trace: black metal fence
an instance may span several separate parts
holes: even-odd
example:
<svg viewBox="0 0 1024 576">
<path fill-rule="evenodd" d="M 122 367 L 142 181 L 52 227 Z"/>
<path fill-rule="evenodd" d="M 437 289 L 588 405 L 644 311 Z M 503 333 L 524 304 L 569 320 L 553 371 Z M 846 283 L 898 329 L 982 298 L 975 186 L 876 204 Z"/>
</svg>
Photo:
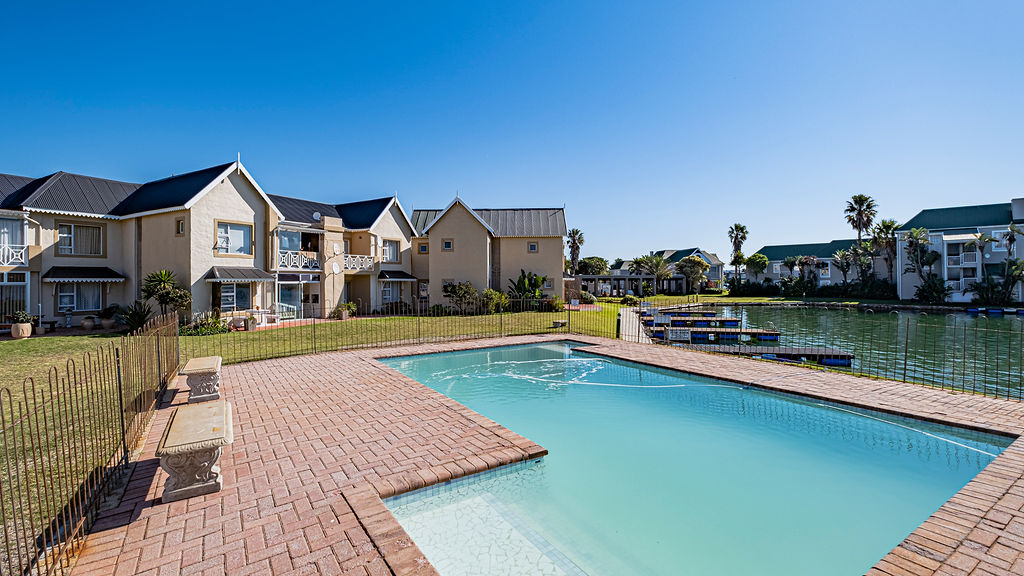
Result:
<svg viewBox="0 0 1024 576">
<path fill-rule="evenodd" d="M 158 396 L 177 369 L 179 360 L 177 321 L 172 315 L 150 321 L 143 329 L 49 370 L 45 381 L 28 378 L 20 389 L 8 387 L 0 389 L 0 521 L 3 525 L 3 540 L 0 549 L 0 573 L 7 575 L 41 575 L 64 574 L 70 571 L 71 561 L 116 477 L 125 470 L 133 450 L 144 439 Z"/>
</svg>

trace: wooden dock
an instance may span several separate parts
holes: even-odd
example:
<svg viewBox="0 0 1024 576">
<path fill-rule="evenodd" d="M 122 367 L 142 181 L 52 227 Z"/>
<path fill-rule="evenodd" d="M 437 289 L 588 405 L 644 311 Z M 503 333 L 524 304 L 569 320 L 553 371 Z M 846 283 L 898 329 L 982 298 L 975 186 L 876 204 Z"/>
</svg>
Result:
<svg viewBox="0 0 1024 576">
<path fill-rule="evenodd" d="M 837 349 L 825 347 L 796 347 L 774 346 L 726 345 L 698 345 L 693 348 L 703 351 L 795 362 L 812 362 L 821 365 L 843 367 L 850 367 L 855 357 L 854 354 Z"/>
<path fill-rule="evenodd" d="M 657 326 L 650 328 L 652 337 L 674 341 L 706 342 L 715 340 L 720 341 L 740 341 L 746 339 L 754 339 L 764 341 L 778 341 L 781 336 L 781 331 L 751 328 L 746 329 L 722 327 L 671 327 Z"/>
</svg>

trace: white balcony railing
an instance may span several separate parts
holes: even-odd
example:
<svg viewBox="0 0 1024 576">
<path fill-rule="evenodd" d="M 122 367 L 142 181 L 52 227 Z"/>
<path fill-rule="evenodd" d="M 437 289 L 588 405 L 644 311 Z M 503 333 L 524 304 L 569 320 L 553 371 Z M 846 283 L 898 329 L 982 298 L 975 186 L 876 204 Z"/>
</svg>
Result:
<svg viewBox="0 0 1024 576">
<path fill-rule="evenodd" d="M 947 258 L 947 266 L 961 266 L 961 255 L 948 255 Z"/>
<path fill-rule="evenodd" d="M 372 256 L 364 255 L 356 255 L 346 254 L 344 257 L 344 270 L 349 271 L 356 271 L 371 270 L 374 265 L 374 260 Z"/>
<path fill-rule="evenodd" d="M 27 265 L 27 245 L 16 245 L 4 244 L 0 246 L 0 265 L 5 266 Z"/>
<path fill-rule="evenodd" d="M 321 270 L 321 262 L 316 253 L 312 252 L 280 250 L 278 254 L 278 268 L 283 269 L 306 270 L 312 270 L 316 271 Z"/>
<path fill-rule="evenodd" d="M 977 256 L 978 258 L 977 252 L 966 252 L 961 255 L 963 264 L 966 265 L 970 264 L 972 265 L 977 263 Z"/>
<path fill-rule="evenodd" d="M 965 287 L 964 280 L 947 280 L 946 283 L 947 287 L 951 289 L 955 294 L 961 293 Z"/>
</svg>

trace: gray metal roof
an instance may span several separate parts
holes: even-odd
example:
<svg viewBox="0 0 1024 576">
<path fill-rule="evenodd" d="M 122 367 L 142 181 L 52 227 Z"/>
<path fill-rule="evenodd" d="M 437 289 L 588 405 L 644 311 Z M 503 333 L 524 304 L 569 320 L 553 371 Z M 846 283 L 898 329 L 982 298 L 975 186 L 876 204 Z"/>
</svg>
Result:
<svg viewBox="0 0 1024 576">
<path fill-rule="evenodd" d="M 498 237 L 561 237 L 567 234 L 564 209 L 560 208 L 513 208 L 511 209 L 472 209 L 482 220 L 487 223 Z M 423 230 L 435 220 L 442 210 L 414 210 L 411 220 L 419 235 L 423 235 Z"/>
<path fill-rule="evenodd" d="M 30 177 L 26 177 L 7 174 L 0 174 L 0 207 L 4 207 L 6 199 L 20 189 L 32 182 L 34 179 Z"/>
<path fill-rule="evenodd" d="M 54 266 L 41 276 L 43 280 L 51 282 L 58 282 L 66 280 L 82 280 L 105 281 L 117 282 L 124 281 L 126 277 L 108 267 L 78 266 Z"/>
<path fill-rule="evenodd" d="M 318 222 L 313 218 L 313 214 L 319 212 L 322 216 L 340 218 L 342 217 L 334 205 L 277 195 L 268 195 L 273 203 L 282 213 L 287 221 L 291 222 L 311 224 Z"/>
<path fill-rule="evenodd" d="M 247 267 L 213 266 L 205 277 L 207 282 L 271 282 L 275 279 L 274 275 L 265 271 L 252 267 Z"/>
<path fill-rule="evenodd" d="M 370 228 L 373 224 L 388 207 L 394 197 L 386 197 L 354 202 L 335 204 L 330 204 L 283 196 L 269 195 L 272 201 L 284 215 L 286 220 L 292 222 L 312 224 L 317 221 L 313 218 L 313 212 L 318 212 L 323 216 L 340 218 L 346 228 L 356 230 Z"/>
<path fill-rule="evenodd" d="M 111 214 L 121 216 L 169 208 L 182 207 L 190 200 L 210 184 L 235 162 L 231 162 L 146 183 L 140 186 L 131 194 L 110 211 Z"/>
</svg>

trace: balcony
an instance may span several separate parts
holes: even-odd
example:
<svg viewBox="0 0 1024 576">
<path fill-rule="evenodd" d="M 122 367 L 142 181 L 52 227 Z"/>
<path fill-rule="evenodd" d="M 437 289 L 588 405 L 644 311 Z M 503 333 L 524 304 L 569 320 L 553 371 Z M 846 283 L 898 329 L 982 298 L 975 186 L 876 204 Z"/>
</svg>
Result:
<svg viewBox="0 0 1024 576">
<path fill-rule="evenodd" d="M 966 252 L 961 255 L 963 265 L 975 265 L 978 260 L 978 256 L 977 252 Z"/>
<path fill-rule="evenodd" d="M 946 280 L 946 286 L 950 289 L 956 294 L 960 293 L 964 290 L 965 285 L 963 280 Z"/>
<path fill-rule="evenodd" d="M 278 258 L 277 265 L 279 269 L 294 270 L 318 271 L 322 269 L 322 265 L 317 252 L 280 250 L 278 253 Z"/>
<path fill-rule="evenodd" d="M 27 245 L 4 244 L 0 246 L 0 266 L 10 266 L 27 265 L 28 261 L 28 249 Z"/>
<path fill-rule="evenodd" d="M 947 255 L 947 266 L 957 267 L 963 265 L 961 264 L 962 260 L 959 254 L 957 255 Z"/>
<path fill-rule="evenodd" d="M 367 255 L 356 255 L 346 254 L 344 257 L 344 271 L 359 271 L 372 270 L 374 266 L 374 257 Z"/>
</svg>

